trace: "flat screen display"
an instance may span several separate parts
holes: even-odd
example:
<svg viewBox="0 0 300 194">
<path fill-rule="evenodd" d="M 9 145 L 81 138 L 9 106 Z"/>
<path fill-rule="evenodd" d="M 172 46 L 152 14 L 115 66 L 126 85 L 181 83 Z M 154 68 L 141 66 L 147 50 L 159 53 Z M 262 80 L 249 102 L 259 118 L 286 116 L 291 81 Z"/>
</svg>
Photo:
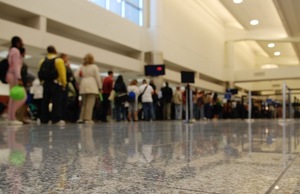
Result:
<svg viewBox="0 0 300 194">
<path fill-rule="evenodd" d="M 238 94 L 238 89 L 231 88 L 227 88 L 229 89 L 226 89 L 226 92 L 230 93 L 234 95 L 234 94 Z"/>
<path fill-rule="evenodd" d="M 181 72 L 181 82 L 184 83 L 195 83 L 195 79 L 194 76 L 195 78 L 194 72 L 182 71 Z"/>
<path fill-rule="evenodd" d="M 145 65 L 144 68 L 146 77 L 147 76 L 158 76 L 165 75 L 165 65 L 161 64 L 159 65 Z"/>
</svg>

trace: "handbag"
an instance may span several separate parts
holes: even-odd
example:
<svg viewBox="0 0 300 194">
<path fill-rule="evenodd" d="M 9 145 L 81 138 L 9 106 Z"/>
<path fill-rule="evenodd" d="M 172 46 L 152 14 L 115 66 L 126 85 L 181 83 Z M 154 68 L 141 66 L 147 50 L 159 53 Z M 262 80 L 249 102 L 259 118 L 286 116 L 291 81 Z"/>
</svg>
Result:
<svg viewBox="0 0 300 194">
<path fill-rule="evenodd" d="M 119 104 L 126 102 L 128 99 L 128 94 L 126 93 L 121 93 L 117 95 L 115 99 L 116 103 L 120 103 Z"/>
<path fill-rule="evenodd" d="M 142 97 L 144 93 L 148 86 L 148 84 L 144 89 L 142 93 L 140 94 L 139 94 L 138 98 L 138 102 L 141 103 L 142 101 Z"/>
<path fill-rule="evenodd" d="M 114 101 L 115 97 L 115 92 L 116 91 L 112 90 L 108 98 L 109 101 Z"/>
</svg>

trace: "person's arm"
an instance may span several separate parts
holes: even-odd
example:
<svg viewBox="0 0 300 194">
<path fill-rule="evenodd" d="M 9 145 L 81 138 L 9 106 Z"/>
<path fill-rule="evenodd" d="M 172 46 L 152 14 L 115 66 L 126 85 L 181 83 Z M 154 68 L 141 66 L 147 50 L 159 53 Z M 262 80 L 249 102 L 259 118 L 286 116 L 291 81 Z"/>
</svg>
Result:
<svg viewBox="0 0 300 194">
<path fill-rule="evenodd" d="M 10 48 L 9 60 L 9 64 L 12 66 L 13 72 L 18 79 L 21 80 L 21 72 L 22 62 L 22 58 L 18 49 L 14 48 L 12 48 L 11 50 Z"/>
<path fill-rule="evenodd" d="M 66 68 L 64 62 L 61 58 L 57 58 L 55 61 L 55 65 L 58 72 L 58 80 L 62 85 L 63 88 L 65 88 L 67 83 L 66 76 Z"/>
<path fill-rule="evenodd" d="M 99 68 L 95 65 L 94 77 L 95 77 L 99 91 L 101 91 L 102 87 L 102 82 L 100 78 Z"/>
</svg>

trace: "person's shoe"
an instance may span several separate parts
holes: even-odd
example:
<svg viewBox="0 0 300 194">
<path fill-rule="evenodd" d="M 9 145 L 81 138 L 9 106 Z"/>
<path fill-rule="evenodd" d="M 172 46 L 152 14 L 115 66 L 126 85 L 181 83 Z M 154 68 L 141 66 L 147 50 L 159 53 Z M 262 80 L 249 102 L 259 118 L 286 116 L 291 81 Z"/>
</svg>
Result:
<svg viewBox="0 0 300 194">
<path fill-rule="evenodd" d="M 80 123 L 84 123 L 84 121 L 80 119 L 81 120 L 77 120 L 77 123 L 82 124 Z"/>
<path fill-rule="evenodd" d="M 31 122 L 32 121 L 28 119 L 24 119 L 23 122 L 23 124 L 30 124 Z"/>
<path fill-rule="evenodd" d="M 63 120 L 61 120 L 55 123 L 57 125 L 65 125 L 65 121 Z"/>
<path fill-rule="evenodd" d="M 88 120 L 83 122 L 86 124 L 94 124 L 94 121 L 90 120 Z"/>
<path fill-rule="evenodd" d="M 9 123 L 9 125 L 23 125 L 23 122 L 16 120 L 10 120 Z"/>
</svg>

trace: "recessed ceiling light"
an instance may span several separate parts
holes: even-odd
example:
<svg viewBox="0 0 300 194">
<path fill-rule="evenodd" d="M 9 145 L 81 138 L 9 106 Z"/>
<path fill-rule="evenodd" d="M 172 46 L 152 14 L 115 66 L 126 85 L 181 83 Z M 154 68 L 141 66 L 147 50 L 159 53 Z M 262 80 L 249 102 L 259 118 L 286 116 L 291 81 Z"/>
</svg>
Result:
<svg viewBox="0 0 300 194">
<path fill-rule="evenodd" d="M 269 42 L 268 47 L 271 48 L 275 47 L 275 43 L 270 43 Z"/>
<path fill-rule="evenodd" d="M 252 25 L 258 25 L 259 23 L 259 21 L 255 19 L 256 20 L 251 20 L 250 23 Z"/>
<path fill-rule="evenodd" d="M 234 3 L 238 4 L 243 2 L 243 0 L 233 0 Z"/>
<path fill-rule="evenodd" d="M 273 69 L 278 68 L 278 65 L 276 64 L 263 64 L 265 65 L 261 65 L 261 69 Z"/>
<path fill-rule="evenodd" d="M 277 51 L 275 52 L 274 53 L 275 56 L 280 56 L 282 54 L 278 51 Z"/>
</svg>

